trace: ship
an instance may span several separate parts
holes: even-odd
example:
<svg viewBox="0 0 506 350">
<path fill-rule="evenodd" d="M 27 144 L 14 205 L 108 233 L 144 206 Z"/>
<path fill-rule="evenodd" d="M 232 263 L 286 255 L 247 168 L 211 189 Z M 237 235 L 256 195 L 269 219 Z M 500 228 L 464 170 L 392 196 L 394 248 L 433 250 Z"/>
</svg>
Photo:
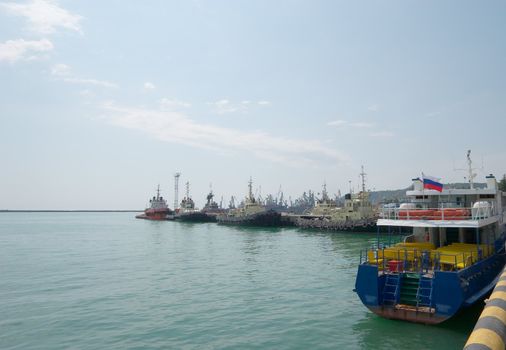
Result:
<svg viewBox="0 0 506 350">
<path fill-rule="evenodd" d="M 289 210 L 287 201 L 284 198 L 284 194 L 280 186 L 277 196 L 275 198 L 273 195 L 269 194 L 263 202 L 263 206 L 268 210 L 273 210 L 277 212 L 283 213 L 287 213 Z"/>
<path fill-rule="evenodd" d="M 449 188 L 427 177 L 413 179 L 413 189 L 406 192 L 409 201 L 396 207 L 386 206 L 381 210 L 377 225 L 388 233 L 385 237 L 378 234 L 377 243 L 372 247 L 362 252 L 356 278 L 355 291 L 364 305 L 377 315 L 387 318 L 426 324 L 438 324 L 454 316 L 457 312 L 474 304 L 485 297 L 494 287 L 505 264 L 505 238 L 506 194 L 498 189 L 497 181 L 493 175 L 486 176 L 486 188 L 476 188 L 473 183 L 474 176 L 470 155 L 468 150 L 469 188 L 463 189 Z M 386 237 L 399 230 L 408 235 L 399 243 L 386 242 Z"/>
<path fill-rule="evenodd" d="M 365 187 L 365 174 L 363 166 L 362 168 L 362 190 L 356 194 L 351 192 L 344 195 L 344 206 L 338 206 L 335 200 L 331 199 L 328 195 L 326 187 L 326 183 L 323 184 L 322 197 L 318 199 L 315 207 L 309 211 L 309 213 L 291 217 L 296 227 L 333 231 L 375 232 L 376 226 L 377 214 L 369 198 L 369 193 Z"/>
<path fill-rule="evenodd" d="M 176 211 L 175 219 L 179 221 L 200 223 L 207 222 L 212 222 L 216 221 L 214 217 L 207 214 L 196 207 L 194 202 L 190 195 L 189 187 L 190 183 L 186 181 L 186 193 L 185 197 L 181 200 L 180 207 Z"/>
<path fill-rule="evenodd" d="M 138 215 L 135 217 L 139 219 L 158 220 L 168 220 L 172 218 L 172 210 L 170 210 L 165 199 L 160 195 L 160 186 L 158 185 L 156 192 L 156 196 L 153 196 L 149 201 L 150 205 L 149 208 L 146 208 L 143 214 Z"/>
<path fill-rule="evenodd" d="M 204 207 L 202 208 L 201 212 L 208 216 L 209 220 L 215 222 L 216 222 L 216 218 L 219 214 L 223 214 L 226 212 L 225 209 L 221 208 L 219 204 L 214 201 L 214 194 L 211 188 L 210 191 L 206 197 L 206 203 Z"/>
<path fill-rule="evenodd" d="M 281 226 L 281 214 L 271 209 L 267 209 L 259 203 L 259 201 L 254 198 L 252 191 L 252 182 L 251 178 L 248 184 L 249 188 L 249 192 L 244 202 L 244 205 L 238 208 L 228 210 L 226 213 L 219 214 L 216 217 L 218 224 L 252 226 Z"/>
</svg>

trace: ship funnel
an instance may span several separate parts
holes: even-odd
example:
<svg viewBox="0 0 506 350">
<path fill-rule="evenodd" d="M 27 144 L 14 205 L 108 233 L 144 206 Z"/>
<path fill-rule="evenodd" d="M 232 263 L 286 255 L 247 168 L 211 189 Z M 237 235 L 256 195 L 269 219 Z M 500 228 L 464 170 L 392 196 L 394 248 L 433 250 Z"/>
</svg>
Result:
<svg viewBox="0 0 506 350">
<path fill-rule="evenodd" d="M 496 178 L 491 174 L 486 177 L 487 183 L 487 189 L 491 189 L 492 190 L 497 191 L 498 188 Z"/>
</svg>

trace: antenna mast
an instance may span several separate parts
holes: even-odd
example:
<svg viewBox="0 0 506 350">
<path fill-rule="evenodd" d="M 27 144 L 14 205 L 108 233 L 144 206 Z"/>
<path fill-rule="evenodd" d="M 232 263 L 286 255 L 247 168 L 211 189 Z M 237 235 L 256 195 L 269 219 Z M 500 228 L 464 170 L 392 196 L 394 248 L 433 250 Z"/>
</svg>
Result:
<svg viewBox="0 0 506 350">
<path fill-rule="evenodd" d="M 472 163 L 471 156 L 470 158 L 471 152 L 471 150 L 468 150 L 467 153 L 467 165 L 468 165 L 467 169 L 454 169 L 457 170 L 467 171 L 468 175 L 467 176 L 468 181 L 470 185 L 470 189 L 474 189 L 474 179 L 477 175 L 477 174 L 473 172 L 476 170 L 480 170 L 480 168 L 473 168 Z M 482 166 L 481 170 L 483 168 Z"/>
<path fill-rule="evenodd" d="M 328 195 L 326 185 L 326 180 L 324 180 L 324 182 L 322 192 L 322 201 L 327 201 L 328 199 Z"/>
<path fill-rule="evenodd" d="M 160 195 L 160 186 L 158 183 L 157 190 L 157 201 L 159 199 Z"/>
<path fill-rule="evenodd" d="M 473 189 L 474 189 L 474 178 L 478 175 L 475 173 L 473 173 L 473 170 L 476 170 L 472 168 L 472 161 L 470 156 L 471 152 L 471 150 L 468 150 L 467 154 L 468 172 L 468 179 L 470 184 L 470 188 Z"/>
<path fill-rule="evenodd" d="M 252 179 L 250 176 L 250 179 L 248 183 L 249 191 L 249 199 L 252 200 L 253 200 L 252 185 Z"/>
<path fill-rule="evenodd" d="M 174 210 L 178 208 L 178 186 L 179 178 L 181 174 L 180 172 L 176 172 L 174 175 Z"/>
<path fill-rule="evenodd" d="M 186 198 L 188 199 L 190 198 L 189 191 L 189 184 L 190 184 L 188 180 L 185 185 L 186 185 Z"/>
<path fill-rule="evenodd" d="M 361 177 L 362 188 L 362 192 L 365 193 L 366 189 L 365 188 L 365 176 L 367 175 L 364 171 L 364 167 L 362 164 L 361 169 L 361 173 L 359 174 Z"/>
</svg>

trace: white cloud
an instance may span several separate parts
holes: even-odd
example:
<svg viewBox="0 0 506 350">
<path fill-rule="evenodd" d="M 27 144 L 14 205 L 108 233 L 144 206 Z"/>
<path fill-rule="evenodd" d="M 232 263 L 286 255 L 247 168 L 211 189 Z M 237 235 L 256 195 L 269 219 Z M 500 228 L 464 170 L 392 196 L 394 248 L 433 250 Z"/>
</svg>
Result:
<svg viewBox="0 0 506 350">
<path fill-rule="evenodd" d="M 154 90 L 156 88 L 154 84 L 150 82 L 145 82 L 143 86 L 144 89 L 147 90 Z"/>
<path fill-rule="evenodd" d="M 378 104 L 374 104 L 369 106 L 368 107 L 367 109 L 372 112 L 376 112 L 379 111 L 380 107 Z"/>
<path fill-rule="evenodd" d="M 74 14 L 58 6 L 57 0 L 33 0 L 28 3 L 22 4 L 10 2 L 6 3 L 0 3 L 0 7 L 4 9 L 8 13 L 17 16 L 25 17 L 29 24 L 32 31 L 43 35 L 54 33 L 58 27 L 77 32 L 83 34 L 80 26 L 81 16 Z"/>
<path fill-rule="evenodd" d="M 267 107 L 267 106 L 271 105 L 271 102 L 264 100 L 253 102 L 249 100 L 245 100 L 238 102 L 233 102 L 227 99 L 222 99 L 217 101 L 209 103 L 208 104 L 214 107 L 214 112 L 218 114 L 224 114 L 240 112 L 245 112 L 249 110 L 255 106 Z"/>
<path fill-rule="evenodd" d="M 90 90 L 86 89 L 79 91 L 79 94 L 84 97 L 90 97 L 94 95 Z"/>
<path fill-rule="evenodd" d="M 261 131 L 245 131 L 200 123 L 179 112 L 126 107 L 108 103 L 103 106 L 106 112 L 106 120 L 113 125 L 142 131 L 162 141 L 176 143 L 211 150 L 221 154 L 233 153 L 240 154 L 251 154 L 259 158 L 296 166 L 310 165 L 322 162 L 326 164 L 338 162 L 347 159 L 341 153 L 325 145 L 319 140 L 299 140 L 273 136 Z"/>
<path fill-rule="evenodd" d="M 65 64 L 55 64 L 51 69 L 51 74 L 56 77 L 60 80 L 69 83 L 73 84 L 90 85 L 98 86 L 106 88 L 116 88 L 119 86 L 116 84 L 108 81 L 95 79 L 91 78 L 84 78 L 75 76 L 72 72 L 70 67 Z"/>
<path fill-rule="evenodd" d="M 191 104 L 187 102 L 174 99 L 163 98 L 160 100 L 160 104 L 163 109 L 169 110 L 181 108 L 187 108 L 191 107 Z"/>
<path fill-rule="evenodd" d="M 55 64 L 51 69 L 51 74 L 55 76 L 69 76 L 70 74 L 71 69 L 68 65 L 64 64 Z"/>
<path fill-rule="evenodd" d="M 343 120 L 333 120 L 335 121 L 331 121 L 326 124 L 329 126 L 337 126 L 335 127 L 343 126 L 347 124 L 347 121 Z"/>
<path fill-rule="evenodd" d="M 370 136 L 375 137 L 381 137 L 386 138 L 393 137 L 394 135 L 394 133 L 389 131 L 376 131 L 378 132 L 373 132 L 369 134 Z"/>
<path fill-rule="evenodd" d="M 66 78 L 63 78 L 62 80 L 69 83 L 75 84 L 79 84 L 92 85 L 108 88 L 116 88 L 119 86 L 116 84 L 108 81 L 86 78 L 81 78 L 70 77 Z"/>
<path fill-rule="evenodd" d="M 44 39 L 39 40 L 29 41 L 22 39 L 18 39 L 16 40 L 9 40 L 4 43 L 0 43 L 0 61 L 6 61 L 12 63 L 21 60 L 29 60 L 36 59 L 40 58 L 40 53 L 52 51 L 54 47 L 51 41 Z"/>
<path fill-rule="evenodd" d="M 374 123 L 366 122 L 349 122 L 345 120 L 335 120 L 327 123 L 328 126 L 341 127 L 361 128 L 370 128 L 374 126 Z"/>
<path fill-rule="evenodd" d="M 244 110 L 246 104 L 236 105 L 232 104 L 229 100 L 225 99 L 224 99 L 213 102 L 209 104 L 213 106 L 214 106 L 215 112 L 219 114 L 224 114 L 237 112 L 243 110 Z"/>
</svg>

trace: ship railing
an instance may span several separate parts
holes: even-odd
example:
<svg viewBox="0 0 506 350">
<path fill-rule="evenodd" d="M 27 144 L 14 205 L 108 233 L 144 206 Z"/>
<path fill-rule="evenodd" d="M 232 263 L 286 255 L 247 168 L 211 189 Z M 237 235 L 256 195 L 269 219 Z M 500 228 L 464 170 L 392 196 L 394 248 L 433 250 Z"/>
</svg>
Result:
<svg viewBox="0 0 506 350">
<path fill-rule="evenodd" d="M 380 208 L 379 213 L 380 219 L 399 220 L 449 220 L 453 221 L 460 220 L 476 220 L 485 219 L 497 215 L 497 211 L 493 202 L 488 206 L 480 207 L 442 208 L 415 208 L 411 209 L 399 208 L 392 208 L 388 207 Z"/>
<path fill-rule="evenodd" d="M 394 272 L 401 273 L 405 272 L 420 273 L 427 273 L 437 271 L 452 271 L 464 269 L 489 256 L 494 252 L 493 246 L 487 245 L 477 245 L 475 250 L 469 250 L 469 245 L 465 246 L 460 246 L 457 244 L 439 248 L 438 250 L 422 249 L 412 249 L 395 246 L 374 248 L 370 248 L 360 252 L 360 264 L 375 265 L 380 272 Z"/>
</svg>

